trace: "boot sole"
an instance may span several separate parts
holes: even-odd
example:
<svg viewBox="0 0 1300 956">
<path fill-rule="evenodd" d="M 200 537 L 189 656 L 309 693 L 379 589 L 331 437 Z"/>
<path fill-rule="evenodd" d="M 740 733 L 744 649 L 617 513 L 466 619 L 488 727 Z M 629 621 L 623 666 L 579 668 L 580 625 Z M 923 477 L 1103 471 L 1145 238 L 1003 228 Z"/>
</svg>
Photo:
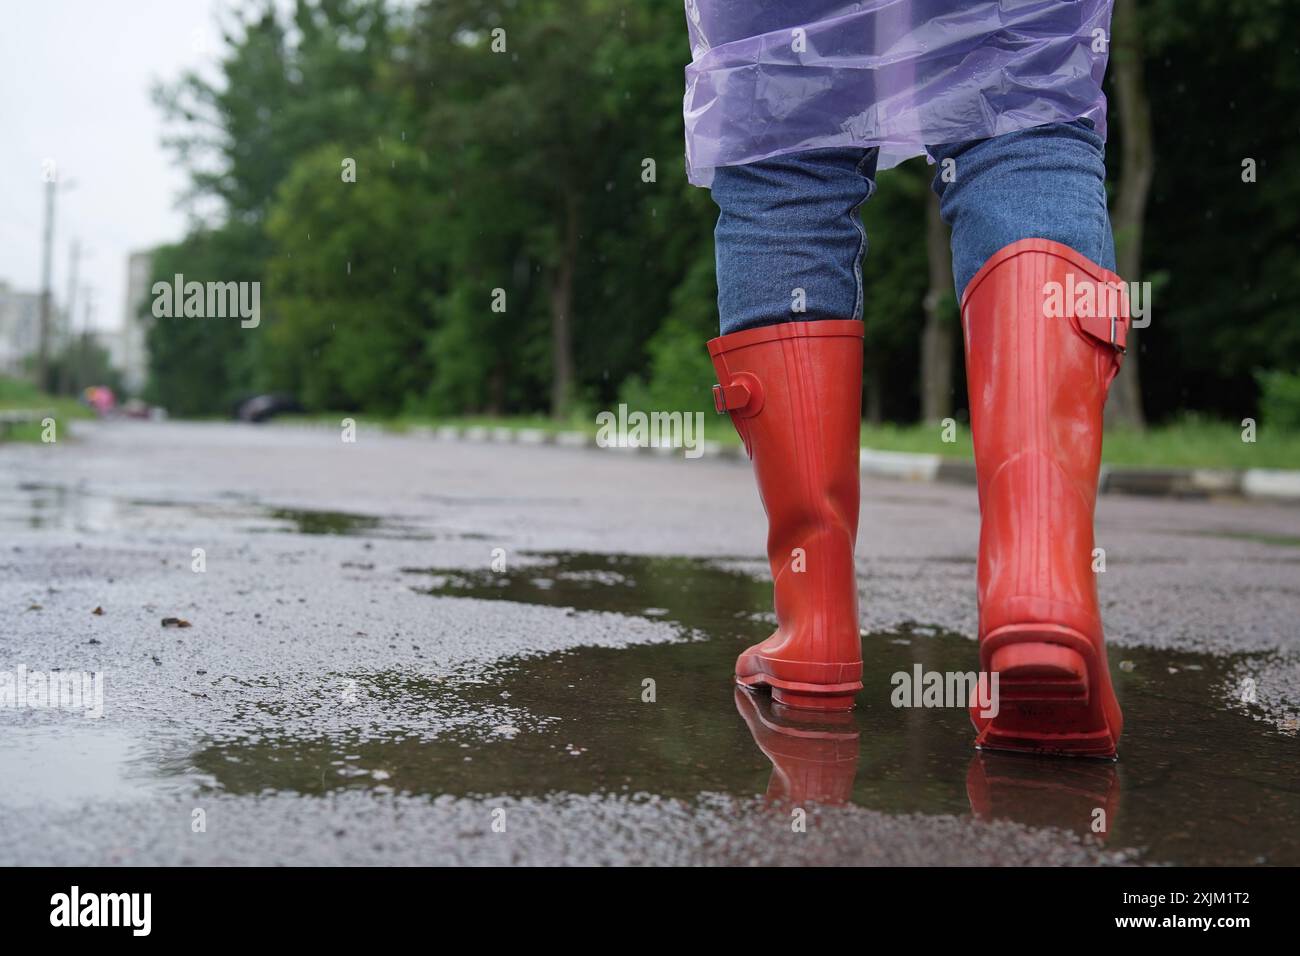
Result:
<svg viewBox="0 0 1300 956">
<path fill-rule="evenodd" d="M 827 685 L 790 681 L 761 673 L 747 676 L 736 675 L 736 684 L 752 691 L 765 686 L 770 688 L 773 701 L 793 709 L 826 712 L 841 712 L 853 710 L 856 693 L 862 689 L 861 680 Z"/>
<path fill-rule="evenodd" d="M 984 640 L 993 647 L 988 659 L 988 671 L 998 674 L 998 714 L 992 718 L 980 717 L 977 704 L 970 709 L 978 733 L 975 746 L 984 749 L 1086 757 L 1115 758 L 1117 746 L 1096 689 L 1102 686 L 1097 676 L 1101 663 L 1090 642 L 1075 630 L 1053 625 L 1009 625 L 991 633 Z"/>
</svg>

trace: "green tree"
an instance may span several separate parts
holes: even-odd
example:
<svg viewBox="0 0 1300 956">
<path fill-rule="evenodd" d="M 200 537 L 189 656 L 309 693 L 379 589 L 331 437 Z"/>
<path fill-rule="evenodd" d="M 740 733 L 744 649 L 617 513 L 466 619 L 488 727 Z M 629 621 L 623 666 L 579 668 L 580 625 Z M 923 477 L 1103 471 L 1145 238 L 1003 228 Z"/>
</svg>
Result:
<svg viewBox="0 0 1300 956">
<path fill-rule="evenodd" d="M 247 393 L 252 376 L 251 345 L 257 330 L 242 328 L 240 322 L 228 319 L 175 316 L 151 318 L 147 338 L 149 377 L 144 397 L 178 416 L 194 416 L 228 412 L 234 403 Z M 232 223 L 221 229 L 192 231 L 182 242 L 157 248 L 152 259 L 152 282 L 172 283 L 175 274 L 183 274 L 186 281 L 249 281 L 263 266 L 257 250 L 259 232 L 253 226 Z M 152 295 L 144 307 L 149 311 Z"/>
<path fill-rule="evenodd" d="M 438 269 L 430 250 L 431 223 L 436 219 L 435 204 L 427 187 L 429 159 L 395 140 L 347 154 L 343 146 L 325 146 L 299 160 L 291 169 L 269 214 L 266 231 L 276 252 L 267 265 L 267 301 L 275 303 L 259 341 L 258 364 L 266 386 L 294 393 L 310 409 L 367 409 L 384 414 L 401 411 L 410 396 L 426 389 L 431 370 L 425 342 L 431 326 L 432 291 L 439 283 Z M 344 170 L 355 162 L 355 182 Z"/>
<path fill-rule="evenodd" d="M 443 226 L 456 236 L 462 265 L 452 277 L 453 289 L 465 274 L 480 290 L 492 273 L 507 292 L 510 336 L 533 333 L 539 314 L 545 318 L 546 354 L 536 356 L 542 367 L 514 370 L 547 389 L 551 413 L 564 418 L 577 398 L 604 399 L 615 393 L 622 378 L 643 359 L 643 347 L 666 313 L 669 294 L 684 273 L 706 225 L 685 210 L 703 208 L 686 197 L 680 127 L 680 73 L 685 51 L 681 11 L 600 0 L 492 4 L 456 0 L 423 6 L 413 40 L 412 88 L 420 105 L 423 142 L 452 169 L 454 191 Z M 447 320 L 463 327 L 438 333 L 495 370 L 503 341 L 496 321 L 485 321 L 473 295 L 453 291 Z"/>
<path fill-rule="evenodd" d="M 1300 137 L 1295 136 L 1294 103 L 1300 91 L 1300 62 L 1293 39 L 1300 31 L 1300 7 L 1282 0 L 1138 0 L 1156 160 L 1141 242 L 1142 273 L 1124 278 L 1152 281 L 1155 295 L 1150 327 L 1141 334 L 1142 398 L 1149 416 L 1159 421 L 1193 408 L 1237 421 L 1256 410 L 1259 396 L 1258 369 L 1300 369 L 1300 258 L 1295 250 L 1300 228 Z M 1112 125 L 1110 156 L 1124 150 L 1125 128 Z"/>
<path fill-rule="evenodd" d="M 400 97 L 386 79 L 398 34 L 386 3 L 355 0 L 297 0 L 287 18 L 268 0 L 236 18 L 225 33 L 218 80 L 210 81 L 194 71 L 155 89 L 155 99 L 173 127 L 166 140 L 191 178 L 185 201 L 195 221 L 187 239 L 165 249 L 155 263 L 155 278 L 170 279 L 174 272 L 199 281 L 264 281 L 267 264 L 276 253 L 265 224 L 277 191 L 298 158 L 330 142 L 346 155 L 377 142 L 393 122 L 392 140 L 400 138 Z M 150 333 L 152 394 L 179 415 L 224 411 L 230 397 L 247 391 L 279 373 L 259 374 L 259 360 L 273 353 L 253 344 L 263 333 L 259 329 L 217 328 L 221 320 L 170 319 L 156 323 Z M 185 369 L 203 369 L 203 376 L 189 379 L 191 395 L 186 395 Z M 276 303 L 267 300 L 263 306 L 274 316 Z"/>
</svg>

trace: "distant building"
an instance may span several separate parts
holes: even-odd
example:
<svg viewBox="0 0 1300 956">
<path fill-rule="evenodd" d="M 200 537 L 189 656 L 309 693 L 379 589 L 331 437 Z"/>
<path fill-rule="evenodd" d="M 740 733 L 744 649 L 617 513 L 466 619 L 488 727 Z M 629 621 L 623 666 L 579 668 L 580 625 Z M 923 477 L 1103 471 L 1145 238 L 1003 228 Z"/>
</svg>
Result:
<svg viewBox="0 0 1300 956">
<path fill-rule="evenodd" d="M 37 292 L 21 292 L 13 288 L 7 283 L 0 281 L 0 374 L 19 376 L 25 374 L 24 360 L 38 352 L 40 341 L 40 312 L 41 294 Z"/>
<path fill-rule="evenodd" d="M 148 372 L 147 337 L 151 314 L 146 306 L 150 300 L 150 281 L 152 262 L 152 251 L 132 253 L 128 259 L 128 273 L 123 318 L 119 329 L 104 336 L 102 340 L 109 347 L 112 362 L 122 373 L 124 386 L 129 393 L 138 395 L 146 384 Z"/>
</svg>

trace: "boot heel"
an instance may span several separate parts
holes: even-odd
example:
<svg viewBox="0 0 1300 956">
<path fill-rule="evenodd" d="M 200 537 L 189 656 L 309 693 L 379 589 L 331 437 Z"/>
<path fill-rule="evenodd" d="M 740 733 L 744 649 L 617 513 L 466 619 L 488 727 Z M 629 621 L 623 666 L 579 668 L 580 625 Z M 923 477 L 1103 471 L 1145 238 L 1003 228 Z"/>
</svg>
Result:
<svg viewBox="0 0 1300 956">
<path fill-rule="evenodd" d="M 994 651 L 990 658 L 989 670 L 999 675 L 999 697 L 1003 704 L 1046 702 L 1087 704 L 1089 696 L 1089 679 L 1087 663 L 1079 652 L 1063 645 L 1043 642 L 1010 643 Z"/>
<path fill-rule="evenodd" d="M 801 690 L 791 690 L 773 686 L 771 690 L 773 701 L 791 708 L 803 710 L 829 712 L 841 712 L 853 710 L 855 699 L 854 693 L 841 690 L 833 692 L 812 692 Z"/>
<path fill-rule="evenodd" d="M 996 750 L 1014 750 L 1091 757 L 1114 757 L 1119 727 L 1110 727 L 1097 689 L 1104 677 L 1091 672 L 1088 657 L 1079 649 L 1044 640 L 1022 639 L 995 647 L 989 658 L 988 670 L 999 677 L 994 713 L 986 715 L 972 702 L 971 715 L 977 729 L 977 747 Z M 1006 639 L 1009 628 L 995 633 Z M 1103 666 L 1101 661 L 1093 661 L 1093 666 Z M 1062 635 L 1072 634 L 1065 629 L 1060 629 Z"/>
</svg>

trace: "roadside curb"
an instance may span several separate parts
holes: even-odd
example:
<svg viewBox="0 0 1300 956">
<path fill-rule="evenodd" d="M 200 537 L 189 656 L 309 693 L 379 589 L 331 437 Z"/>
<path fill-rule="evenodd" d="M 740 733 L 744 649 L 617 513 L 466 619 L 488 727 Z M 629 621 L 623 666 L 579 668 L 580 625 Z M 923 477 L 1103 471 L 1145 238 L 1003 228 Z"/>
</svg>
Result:
<svg viewBox="0 0 1300 956">
<path fill-rule="evenodd" d="M 1099 478 L 1099 492 L 1156 497 L 1189 498 L 1232 496 L 1257 500 L 1300 503 L 1300 470 L 1117 467 L 1103 464 Z M 974 461 L 925 453 L 902 452 L 863 448 L 860 453 L 860 470 L 863 475 L 912 481 L 976 485 Z M 414 438 L 477 443 L 510 443 L 581 448 L 597 448 L 595 436 L 579 430 L 548 432 L 542 429 L 474 426 L 416 426 L 405 433 Z M 700 447 L 700 457 L 740 461 L 745 459 L 743 448 L 705 440 Z M 663 457 L 683 456 L 681 448 L 630 446 L 606 449 L 627 454 L 651 454 Z"/>
<path fill-rule="evenodd" d="M 1290 470 L 1270 469 L 1250 469 L 1241 473 L 1241 491 L 1246 497 L 1265 498 L 1276 500 L 1300 500 L 1300 472 Z"/>
</svg>

